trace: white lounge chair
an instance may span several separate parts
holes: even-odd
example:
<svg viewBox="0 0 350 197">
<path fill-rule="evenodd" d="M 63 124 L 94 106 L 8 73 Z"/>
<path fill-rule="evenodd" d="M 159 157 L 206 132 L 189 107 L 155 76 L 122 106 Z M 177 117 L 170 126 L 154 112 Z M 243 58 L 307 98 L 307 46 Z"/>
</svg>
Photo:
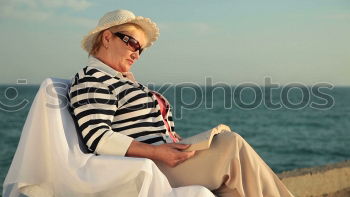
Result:
<svg viewBox="0 0 350 197">
<path fill-rule="evenodd" d="M 66 96 L 69 85 L 69 80 L 48 78 L 41 85 L 32 105 L 24 126 L 18 146 L 10 168 L 3 185 L 3 197 L 9 197 L 23 196 L 48 197 L 53 196 L 57 197 L 104 196 L 138 196 L 142 197 L 149 196 L 170 196 L 211 197 L 215 196 L 207 189 L 201 186 L 189 186 L 177 188 L 171 188 L 167 179 L 164 175 L 157 167 L 152 160 L 144 158 L 134 158 L 117 156 L 97 155 L 90 153 L 84 153 L 84 145 L 79 143 L 79 139 L 75 127 L 74 122 L 68 110 Z"/>
</svg>

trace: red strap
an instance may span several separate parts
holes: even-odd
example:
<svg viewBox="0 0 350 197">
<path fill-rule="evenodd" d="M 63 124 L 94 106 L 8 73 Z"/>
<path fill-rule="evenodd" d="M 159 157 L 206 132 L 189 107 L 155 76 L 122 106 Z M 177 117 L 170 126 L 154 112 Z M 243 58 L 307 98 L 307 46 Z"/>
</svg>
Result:
<svg viewBox="0 0 350 197">
<path fill-rule="evenodd" d="M 169 124 L 165 118 L 166 116 L 166 106 L 165 102 L 161 97 L 161 96 L 156 93 L 152 92 L 155 96 L 159 104 L 161 113 L 162 115 L 163 121 L 168 131 L 170 137 L 173 141 L 173 142 L 177 143 L 179 141 L 173 134 L 170 129 L 170 128 Z"/>
</svg>

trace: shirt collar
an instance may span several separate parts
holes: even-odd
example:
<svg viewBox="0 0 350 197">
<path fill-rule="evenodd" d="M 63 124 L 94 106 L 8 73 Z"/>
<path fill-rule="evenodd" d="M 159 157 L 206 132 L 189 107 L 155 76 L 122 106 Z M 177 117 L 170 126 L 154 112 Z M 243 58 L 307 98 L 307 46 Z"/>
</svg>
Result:
<svg viewBox="0 0 350 197">
<path fill-rule="evenodd" d="M 96 68 L 105 73 L 110 75 L 114 77 L 115 76 L 131 82 L 136 84 L 138 87 L 140 84 L 136 82 L 132 73 L 133 72 L 124 73 L 117 71 L 112 68 L 104 63 L 100 60 L 92 56 L 90 56 L 88 60 L 87 66 Z M 134 80 L 130 80 L 128 77 L 124 76 L 126 74 L 131 75 L 133 79 Z"/>
<path fill-rule="evenodd" d="M 87 66 L 93 67 L 98 69 L 110 75 L 120 77 L 118 78 L 123 78 L 122 73 L 121 73 L 117 71 L 105 64 L 103 62 L 96 58 L 92 56 L 90 56 L 88 60 Z"/>
</svg>

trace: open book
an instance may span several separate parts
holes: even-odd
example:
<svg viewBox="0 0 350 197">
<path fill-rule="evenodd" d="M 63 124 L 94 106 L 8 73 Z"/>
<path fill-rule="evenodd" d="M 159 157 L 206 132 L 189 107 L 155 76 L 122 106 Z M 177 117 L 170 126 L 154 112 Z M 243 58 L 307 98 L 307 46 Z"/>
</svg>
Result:
<svg viewBox="0 0 350 197">
<path fill-rule="evenodd" d="M 207 149 L 209 148 L 211 143 L 214 136 L 215 135 L 220 133 L 223 131 L 231 131 L 230 127 L 226 125 L 222 124 L 221 124 L 216 127 L 209 130 L 190 137 L 183 139 L 177 143 L 184 144 L 191 144 L 191 146 L 187 149 L 184 151 L 202 150 Z"/>
</svg>

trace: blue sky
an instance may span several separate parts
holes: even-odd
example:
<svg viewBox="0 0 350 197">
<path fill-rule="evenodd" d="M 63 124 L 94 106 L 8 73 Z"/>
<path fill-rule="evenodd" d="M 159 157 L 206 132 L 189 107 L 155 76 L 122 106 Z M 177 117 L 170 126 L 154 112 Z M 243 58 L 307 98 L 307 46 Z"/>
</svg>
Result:
<svg viewBox="0 0 350 197">
<path fill-rule="evenodd" d="M 251 82 L 264 85 L 264 77 L 271 77 L 273 83 L 284 85 L 295 82 L 313 85 L 323 81 L 338 85 L 350 85 L 350 0 L 315 0 L 293 1 L 279 0 L 255 1 L 231 0 L 212 1 L 207 0 L 177 1 L 162 0 L 137 1 L 101 0 L 97 1 L 81 0 L 6 0 L 0 2 L 0 65 L 2 69 L 0 83 L 15 83 L 19 79 L 26 79 L 29 84 L 37 84 L 47 77 L 71 78 L 78 70 L 85 66 L 87 55 L 80 47 L 81 38 L 97 24 L 98 19 L 106 12 L 116 9 L 128 9 L 141 16 L 149 17 L 159 25 L 161 33 L 158 41 L 150 49 L 146 51 L 132 69 L 139 82 L 157 84 L 191 82 L 205 85 L 205 79 L 210 77 L 214 84 L 221 82 L 234 85 L 247 82 Z"/>
</svg>

